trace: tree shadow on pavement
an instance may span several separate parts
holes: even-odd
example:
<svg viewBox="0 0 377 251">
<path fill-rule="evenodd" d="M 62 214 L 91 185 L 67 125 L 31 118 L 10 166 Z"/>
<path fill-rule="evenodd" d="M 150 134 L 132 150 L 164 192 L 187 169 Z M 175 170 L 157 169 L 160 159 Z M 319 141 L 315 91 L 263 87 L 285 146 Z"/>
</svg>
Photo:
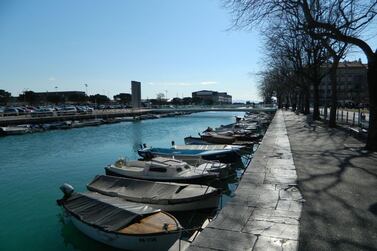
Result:
<svg viewBox="0 0 377 251">
<path fill-rule="evenodd" d="M 341 130 L 329 128 L 318 123 L 314 132 L 305 117 L 291 113 L 285 111 L 284 116 L 294 161 L 297 171 L 299 187 L 305 199 L 300 224 L 299 250 L 377 250 L 377 219 L 376 215 L 377 207 L 377 154 L 368 152 L 357 146 L 362 145 L 361 142 Z"/>
</svg>

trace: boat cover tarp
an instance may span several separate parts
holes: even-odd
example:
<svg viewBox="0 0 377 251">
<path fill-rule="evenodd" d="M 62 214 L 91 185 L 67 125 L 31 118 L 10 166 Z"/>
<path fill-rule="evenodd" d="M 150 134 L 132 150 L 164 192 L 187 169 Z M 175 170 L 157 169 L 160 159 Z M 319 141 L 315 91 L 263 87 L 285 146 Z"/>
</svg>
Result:
<svg viewBox="0 0 377 251">
<path fill-rule="evenodd" d="M 86 193 L 74 193 L 66 200 L 65 200 L 63 205 L 66 210 L 83 222 L 106 231 L 116 231 L 129 225 L 137 219 L 143 218 L 144 215 L 148 215 L 160 211 L 145 205 L 128 202 L 118 198 L 106 196 L 98 193 L 90 192 Z"/>
<path fill-rule="evenodd" d="M 231 153 L 237 150 L 238 149 L 223 149 L 209 150 L 189 149 L 182 149 L 162 148 L 146 148 L 139 151 L 144 152 L 149 152 L 153 154 L 153 155 L 157 155 L 178 156 L 196 156 L 201 157 L 199 156 L 213 155 L 227 153 Z M 222 137 L 224 136 L 219 136 Z"/>
<path fill-rule="evenodd" d="M 206 151 L 211 150 L 215 150 L 232 149 L 240 149 L 244 147 L 244 146 L 235 145 L 217 144 L 212 144 L 210 145 L 175 145 L 174 147 L 175 149 L 184 150 L 204 150 Z"/>
<path fill-rule="evenodd" d="M 175 204 L 205 199 L 211 196 L 213 196 L 219 193 L 218 189 L 211 187 L 199 185 L 157 182 L 138 180 L 118 177 L 99 175 L 91 183 L 87 185 L 88 190 L 97 192 L 105 195 L 118 197 L 135 202 L 155 204 Z"/>
</svg>

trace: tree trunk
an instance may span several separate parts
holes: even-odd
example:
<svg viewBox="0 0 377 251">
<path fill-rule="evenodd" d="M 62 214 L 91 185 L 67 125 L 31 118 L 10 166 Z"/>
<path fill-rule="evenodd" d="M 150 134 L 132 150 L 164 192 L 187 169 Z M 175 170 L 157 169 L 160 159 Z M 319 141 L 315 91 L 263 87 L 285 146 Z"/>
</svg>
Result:
<svg viewBox="0 0 377 251">
<path fill-rule="evenodd" d="M 333 62 L 330 70 L 331 90 L 331 106 L 330 110 L 329 127 L 333 128 L 336 127 L 336 120 L 337 100 L 337 70 L 340 59 L 339 57 L 334 57 L 334 61 Z"/>
<path fill-rule="evenodd" d="M 369 112 L 370 110 L 369 117 L 369 127 L 368 131 L 367 146 L 366 144 L 367 149 L 373 151 L 377 151 L 377 52 L 375 52 L 373 58 L 368 60 L 368 79 L 369 101 Z"/>
<path fill-rule="evenodd" d="M 306 89 L 304 97 L 305 99 L 304 110 L 304 114 L 306 115 L 310 113 L 310 93 L 308 89 Z"/>
<path fill-rule="evenodd" d="M 318 120 L 320 119 L 319 108 L 319 85 L 318 81 L 314 81 L 313 84 L 313 94 L 314 92 L 313 99 L 313 120 Z"/>
</svg>

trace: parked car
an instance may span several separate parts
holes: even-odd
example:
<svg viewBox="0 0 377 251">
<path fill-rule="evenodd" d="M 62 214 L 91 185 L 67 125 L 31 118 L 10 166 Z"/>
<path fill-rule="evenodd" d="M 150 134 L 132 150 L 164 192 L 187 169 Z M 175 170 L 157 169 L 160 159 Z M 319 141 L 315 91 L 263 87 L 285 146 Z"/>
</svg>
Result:
<svg viewBox="0 0 377 251">
<path fill-rule="evenodd" d="M 72 106 L 68 106 L 58 109 L 57 114 L 58 115 L 74 115 L 78 112 L 77 111 L 76 107 Z"/>
<path fill-rule="evenodd" d="M 54 114 L 54 110 L 51 108 L 42 108 L 38 109 L 31 113 L 31 116 L 34 117 L 40 117 L 53 116 Z"/>
<path fill-rule="evenodd" d="M 79 113 L 86 114 L 91 113 L 93 112 L 93 108 L 91 108 L 87 106 L 76 106 L 77 112 Z"/>
<path fill-rule="evenodd" d="M 26 115 L 27 113 L 25 109 L 21 107 L 16 107 L 16 108 L 18 111 L 18 115 Z"/>
<path fill-rule="evenodd" d="M 3 112 L 3 116 L 18 116 L 19 114 L 19 110 L 17 108 L 11 107 L 7 107 L 9 108 L 5 108 Z"/>
</svg>

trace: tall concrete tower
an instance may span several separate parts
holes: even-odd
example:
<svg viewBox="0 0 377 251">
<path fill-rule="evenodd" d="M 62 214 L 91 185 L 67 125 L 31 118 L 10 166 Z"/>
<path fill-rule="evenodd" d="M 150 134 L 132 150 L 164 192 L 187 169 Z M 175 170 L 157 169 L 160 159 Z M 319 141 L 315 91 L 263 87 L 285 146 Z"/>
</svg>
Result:
<svg viewBox="0 0 377 251">
<path fill-rule="evenodd" d="M 135 108 L 140 108 L 141 106 L 141 83 L 137 81 L 131 81 L 131 85 L 132 99 L 132 107 Z"/>
</svg>

